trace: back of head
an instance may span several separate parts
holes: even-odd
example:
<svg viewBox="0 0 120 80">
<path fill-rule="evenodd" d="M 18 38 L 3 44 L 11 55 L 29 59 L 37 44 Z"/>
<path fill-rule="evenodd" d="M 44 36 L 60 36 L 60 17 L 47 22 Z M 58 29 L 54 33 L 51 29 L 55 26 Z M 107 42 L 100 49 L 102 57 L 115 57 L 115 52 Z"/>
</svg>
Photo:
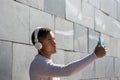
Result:
<svg viewBox="0 0 120 80">
<path fill-rule="evenodd" d="M 42 27 L 37 27 L 39 28 L 36 28 L 33 32 L 31 36 L 31 39 L 34 46 L 35 44 L 35 31 L 38 30 L 37 36 L 38 42 L 40 42 L 41 44 L 42 40 L 44 40 L 49 33 L 50 33 L 51 29 Z"/>
</svg>

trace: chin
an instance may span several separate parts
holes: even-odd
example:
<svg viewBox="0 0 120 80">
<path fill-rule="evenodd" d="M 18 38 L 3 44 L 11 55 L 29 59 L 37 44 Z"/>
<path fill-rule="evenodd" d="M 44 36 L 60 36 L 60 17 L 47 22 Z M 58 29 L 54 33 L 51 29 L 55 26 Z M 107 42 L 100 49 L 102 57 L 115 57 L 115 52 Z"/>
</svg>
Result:
<svg viewBox="0 0 120 80">
<path fill-rule="evenodd" d="M 56 53 L 56 49 L 53 53 L 54 55 Z"/>
<path fill-rule="evenodd" d="M 56 52 L 57 51 L 52 52 L 55 54 Z"/>
</svg>

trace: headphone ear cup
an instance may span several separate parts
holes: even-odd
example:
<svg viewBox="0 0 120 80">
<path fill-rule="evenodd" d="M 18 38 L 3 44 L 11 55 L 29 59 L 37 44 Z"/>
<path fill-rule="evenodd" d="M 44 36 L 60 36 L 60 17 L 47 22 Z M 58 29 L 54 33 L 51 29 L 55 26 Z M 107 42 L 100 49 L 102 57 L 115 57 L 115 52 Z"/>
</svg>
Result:
<svg viewBox="0 0 120 80">
<path fill-rule="evenodd" d="M 42 48 L 42 44 L 40 42 L 36 42 L 35 44 L 35 48 L 38 50 L 40 50 Z"/>
</svg>

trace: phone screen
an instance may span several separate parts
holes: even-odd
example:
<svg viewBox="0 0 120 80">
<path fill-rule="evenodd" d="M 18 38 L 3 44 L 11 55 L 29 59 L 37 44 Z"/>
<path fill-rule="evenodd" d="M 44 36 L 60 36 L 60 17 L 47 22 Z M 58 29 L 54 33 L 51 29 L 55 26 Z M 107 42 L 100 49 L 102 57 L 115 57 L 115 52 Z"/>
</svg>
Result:
<svg viewBox="0 0 120 80">
<path fill-rule="evenodd" d="M 104 47 L 104 42 L 102 38 L 100 36 L 99 39 L 100 47 Z"/>
</svg>

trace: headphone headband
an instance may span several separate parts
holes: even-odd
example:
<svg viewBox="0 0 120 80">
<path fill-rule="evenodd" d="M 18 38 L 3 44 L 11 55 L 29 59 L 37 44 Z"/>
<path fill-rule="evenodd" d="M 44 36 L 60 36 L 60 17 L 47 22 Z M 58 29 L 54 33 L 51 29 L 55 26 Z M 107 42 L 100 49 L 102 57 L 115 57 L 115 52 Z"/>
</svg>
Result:
<svg viewBox="0 0 120 80">
<path fill-rule="evenodd" d="M 38 33 L 41 27 L 37 27 L 35 30 L 34 36 L 35 38 L 35 42 L 39 42 L 38 39 Z"/>
</svg>

